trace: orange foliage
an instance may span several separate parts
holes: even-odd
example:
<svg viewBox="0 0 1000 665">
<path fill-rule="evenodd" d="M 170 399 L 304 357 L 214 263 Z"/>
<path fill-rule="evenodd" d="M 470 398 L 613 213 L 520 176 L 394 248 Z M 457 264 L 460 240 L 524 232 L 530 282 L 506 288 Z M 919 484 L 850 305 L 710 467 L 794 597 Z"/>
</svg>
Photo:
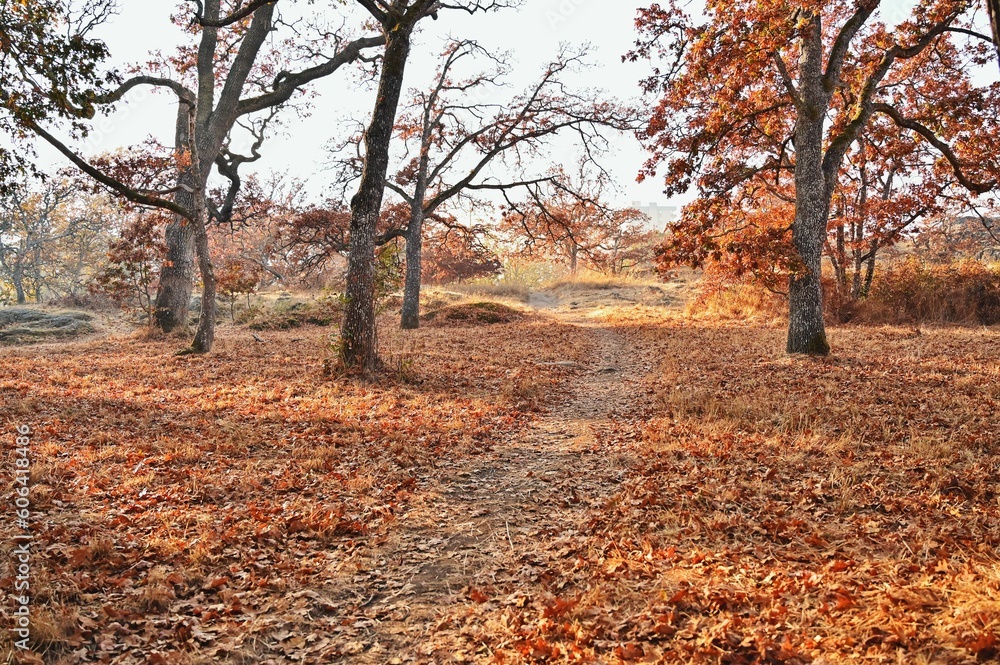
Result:
<svg viewBox="0 0 1000 665">
<path fill-rule="evenodd" d="M 526 344 L 517 354 L 497 355 L 495 342 L 473 327 L 424 330 L 406 337 L 407 383 L 389 378 L 375 385 L 325 379 L 320 365 L 325 342 L 319 332 L 269 333 L 267 343 L 253 342 L 245 332 L 222 330 L 216 352 L 206 357 L 174 357 L 174 342 L 111 339 L 52 349 L 7 349 L 0 373 L 0 427 L 7 432 L 27 423 L 32 429 L 33 634 L 35 650 L 71 662 L 185 662 L 192 656 L 221 661 L 236 653 L 249 660 L 290 658 L 298 662 L 329 662 L 345 645 L 335 639 L 283 642 L 279 633 L 336 635 L 342 614 L 364 600 L 337 595 L 338 581 L 360 574 L 350 561 L 359 547 L 383 542 L 413 497 L 435 481 L 442 462 L 485 451 L 522 427 L 528 417 L 508 392 L 509 372 L 530 373 L 546 401 L 557 395 L 567 371 L 548 362 L 562 358 L 566 345 L 583 353 L 587 345 L 568 326 L 538 321 L 497 327 L 497 336 Z M 389 335 L 383 354 L 391 362 L 403 347 Z M 6 447 L 5 468 L 13 469 L 13 447 Z M 2 536 L 9 543 L 13 525 L 7 521 Z M 4 647 L 9 647 L 10 631 L 3 630 Z"/>
<path fill-rule="evenodd" d="M 451 615 L 462 631 L 494 649 L 497 663 L 697 663 L 982 662 L 996 658 L 1000 625 L 1000 580 L 996 568 L 1000 515 L 996 489 L 1000 478 L 1000 374 L 993 333 L 971 330 L 834 329 L 841 353 L 836 360 L 793 359 L 775 351 L 782 333 L 773 327 L 692 325 L 684 319 L 651 325 L 625 325 L 617 329 L 638 350 L 637 361 L 658 364 L 641 388 L 653 398 L 644 417 L 626 418 L 598 434 L 604 449 L 634 460 L 614 495 L 594 506 L 583 525 L 568 524 L 557 540 L 541 541 L 523 560 L 542 572 L 540 581 L 513 579 L 497 586 L 496 597 L 521 599 L 465 606 Z"/>
</svg>

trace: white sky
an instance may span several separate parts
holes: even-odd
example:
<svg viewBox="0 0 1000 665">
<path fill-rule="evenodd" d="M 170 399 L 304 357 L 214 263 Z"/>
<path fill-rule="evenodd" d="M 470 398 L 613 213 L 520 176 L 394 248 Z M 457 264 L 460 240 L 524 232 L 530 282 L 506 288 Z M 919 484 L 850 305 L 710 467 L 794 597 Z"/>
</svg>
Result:
<svg viewBox="0 0 1000 665">
<path fill-rule="evenodd" d="M 638 97 L 638 81 L 646 70 L 642 64 L 622 64 L 621 57 L 635 40 L 633 23 L 637 7 L 649 4 L 632 0 L 526 0 L 522 9 L 472 16 L 459 12 L 442 12 L 439 21 L 425 21 L 407 70 L 406 87 L 421 87 L 432 78 L 443 41 L 448 36 L 473 38 L 494 51 L 513 51 L 515 66 L 509 79 L 514 93 L 531 84 L 556 53 L 561 42 L 580 45 L 589 42 L 594 48 L 591 59 L 595 66 L 578 85 L 606 89 L 609 96 L 624 100 Z M 308 182 L 308 191 L 319 197 L 330 175 L 324 169 L 327 142 L 338 134 L 338 126 L 347 118 L 367 119 L 373 102 L 372 89 L 358 89 L 357 78 L 339 72 L 313 88 L 319 92 L 308 118 L 289 117 L 283 136 L 271 137 L 261 150 L 264 156 L 257 168 L 260 172 L 283 171 Z M 179 30 L 169 22 L 169 16 L 178 6 L 176 0 L 120 0 L 120 14 L 100 32 L 110 47 L 114 64 L 147 62 L 150 51 L 158 49 L 170 54 L 180 39 Z M 115 114 L 99 122 L 82 151 L 91 155 L 138 143 L 151 134 L 167 144 L 171 144 L 176 105 L 168 95 L 132 93 Z M 612 197 L 621 206 L 634 201 L 668 203 L 657 181 L 634 182 L 646 155 L 633 136 L 618 137 L 613 155 L 603 162 L 621 187 Z M 554 160 L 571 165 L 577 158 L 572 154 L 554 154 Z M 320 0 L 308 7 L 314 11 L 326 5 L 333 14 L 333 0 Z M 42 148 L 42 156 L 58 164 L 58 158 Z"/>
<path fill-rule="evenodd" d="M 515 59 L 510 95 L 530 85 L 564 42 L 575 46 L 591 43 L 593 68 L 572 83 L 579 86 L 603 88 L 610 97 L 634 101 L 639 95 L 638 81 L 647 70 L 644 64 L 622 63 L 621 56 L 630 49 L 635 39 L 634 22 L 637 7 L 650 5 L 651 0 L 525 0 L 522 9 L 472 16 L 459 12 L 442 12 L 439 21 L 425 21 L 416 42 L 407 71 L 406 87 L 425 87 L 433 76 L 442 44 L 448 36 L 474 38 L 494 52 L 512 51 Z M 278 171 L 306 181 L 309 194 L 320 197 L 331 175 L 325 166 L 328 140 L 345 133 L 338 130 L 348 118 L 367 120 L 373 101 L 373 87 L 359 88 L 358 79 L 342 71 L 316 84 L 311 114 L 301 119 L 290 114 L 282 135 L 270 137 L 262 150 L 264 157 L 255 167 L 260 172 Z M 115 65 L 145 62 L 153 49 L 171 53 L 182 38 L 179 29 L 170 23 L 169 16 L 178 6 L 178 0 L 119 0 L 121 12 L 100 33 L 110 48 Z M 138 143 L 151 134 L 167 144 L 171 144 L 176 106 L 170 96 L 132 93 L 112 116 L 100 120 L 82 152 L 91 155 Z M 640 185 L 635 180 L 646 155 L 633 136 L 621 136 L 616 140 L 614 153 L 602 162 L 617 180 L 619 191 L 612 194 L 615 204 L 628 205 L 635 201 L 673 205 L 689 202 L 691 195 L 671 202 L 663 195 L 660 180 L 653 178 Z M 916 0 L 884 0 L 879 17 L 890 25 L 908 16 Z M 285 0 L 278 6 L 287 14 L 297 10 L 319 11 L 326 6 L 334 18 L 338 12 L 336 0 L 296 1 Z M 577 155 L 560 147 L 552 156 L 553 161 L 571 166 Z M 39 146 L 43 160 L 63 167 L 66 163 L 52 151 Z M 703 2 L 691 0 L 689 8 L 697 12 Z M 995 65 L 985 76 L 995 81 Z"/>
</svg>

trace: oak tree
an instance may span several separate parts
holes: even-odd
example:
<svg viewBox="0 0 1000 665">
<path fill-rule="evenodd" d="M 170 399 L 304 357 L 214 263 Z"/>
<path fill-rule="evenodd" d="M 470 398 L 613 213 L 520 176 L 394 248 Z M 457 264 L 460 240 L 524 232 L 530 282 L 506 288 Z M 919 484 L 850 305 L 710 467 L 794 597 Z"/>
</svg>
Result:
<svg viewBox="0 0 1000 665">
<path fill-rule="evenodd" d="M 356 0 L 380 26 L 386 47 L 379 68 L 379 82 L 373 112 L 364 135 L 364 166 L 357 190 L 350 203 L 351 215 L 345 314 L 341 329 L 339 358 L 344 366 L 368 374 L 378 369 L 378 360 L 375 300 L 375 258 L 377 227 L 381 211 L 390 159 L 390 148 L 414 31 L 420 22 L 428 18 L 437 19 L 441 11 L 464 11 L 471 15 L 515 5 L 517 0 L 456 0 L 449 2 L 436 0 Z"/>
<path fill-rule="evenodd" d="M 167 256 L 160 274 L 156 306 L 157 325 L 166 332 L 186 325 L 196 260 L 203 285 L 201 314 L 190 352 L 208 352 L 213 345 L 216 314 L 216 281 L 210 254 L 208 227 L 210 212 L 226 210 L 226 200 L 213 207 L 208 200 L 209 180 L 214 168 L 230 181 L 228 200 L 240 188 L 239 165 L 256 159 L 262 136 L 256 136 L 250 155 L 239 155 L 229 149 L 229 140 L 240 119 L 263 113 L 267 117 L 291 100 L 302 87 L 364 57 L 366 50 L 380 46 L 384 40 L 379 36 L 348 39 L 340 35 L 323 35 L 319 46 L 312 42 L 303 45 L 303 53 L 295 52 L 294 43 L 282 46 L 292 51 L 275 60 L 261 57 L 275 27 L 277 2 L 205 0 L 195 2 L 194 12 L 183 12 L 175 19 L 186 27 L 196 41 L 165 62 L 176 74 L 172 76 L 156 72 L 134 76 L 109 93 L 92 99 L 94 105 L 112 105 L 140 86 L 169 92 L 177 99 L 178 107 L 172 158 L 133 151 L 131 161 L 112 160 L 92 165 L 34 119 L 25 119 L 22 124 L 61 151 L 71 162 L 103 186 L 137 205 L 167 210 L 175 216 L 166 231 Z M 156 187 L 144 184 L 152 172 Z"/>
<path fill-rule="evenodd" d="M 493 194 L 509 200 L 518 190 L 536 199 L 540 190 L 559 179 L 561 188 L 568 192 L 572 184 L 548 168 L 549 150 L 564 135 L 568 139 L 559 144 L 561 153 L 581 154 L 591 165 L 608 151 L 609 142 L 605 132 L 627 132 L 636 129 L 636 112 L 597 89 L 573 90 L 566 82 L 570 74 L 585 68 L 589 49 L 572 50 L 563 46 L 555 59 L 545 66 L 535 82 L 518 95 L 500 95 L 510 68 L 506 58 L 493 55 L 473 40 L 453 40 L 445 46 L 438 71 L 428 88 L 414 90 L 396 125 L 396 132 L 407 153 L 401 168 L 386 185 L 411 207 L 405 235 L 407 270 L 401 321 L 404 330 L 419 326 L 419 295 L 421 286 L 423 221 L 459 202 L 477 204 L 476 196 Z"/>
<path fill-rule="evenodd" d="M 701 199 L 686 211 L 680 228 L 695 260 L 725 251 L 726 238 L 762 211 L 756 204 L 763 197 L 784 201 L 793 215 L 788 229 L 771 229 L 769 247 L 784 243 L 795 249 L 788 284 L 790 311 L 787 350 L 792 353 L 828 354 L 829 348 L 823 321 L 821 263 L 832 203 L 850 149 L 880 115 L 939 154 L 940 167 L 970 192 L 983 193 L 993 188 L 997 171 L 997 90 L 973 83 L 971 69 L 997 56 L 974 26 L 975 1 L 933 0 L 919 4 L 909 19 L 892 28 L 877 20 L 878 1 L 794 2 L 771 0 L 767 2 L 708 2 L 703 22 L 685 14 L 677 2 L 641 10 L 637 23 L 641 37 L 631 59 L 656 55 L 661 65 L 645 83 L 646 91 L 660 96 L 646 131 L 651 155 L 643 175 L 650 176 L 663 166 L 667 193 L 680 194 L 697 185 Z"/>
<path fill-rule="evenodd" d="M 106 44 L 92 36 L 94 29 L 106 21 L 115 10 L 114 0 L 96 0 L 74 3 L 58 0 L 0 0 L 0 129 L 14 144 L 0 146 L 0 187 L 6 190 L 21 183 L 25 175 L 37 173 L 32 162 L 32 150 L 24 131 L 25 123 L 64 121 L 74 135 L 85 135 L 87 127 L 82 121 L 94 114 L 94 99 L 101 94 L 104 87 L 115 82 L 116 74 L 102 71 L 102 65 L 108 55 Z"/>
<path fill-rule="evenodd" d="M 509 201 L 500 227 L 519 254 L 535 258 L 545 258 L 560 261 L 568 265 L 571 274 L 576 274 L 581 264 L 598 271 L 616 274 L 635 265 L 637 256 L 632 253 L 650 236 L 644 229 L 645 217 L 639 210 L 632 208 L 616 208 L 607 203 L 602 179 L 584 173 L 569 179 L 561 170 L 559 176 L 540 192 L 535 192 L 525 201 Z"/>
</svg>

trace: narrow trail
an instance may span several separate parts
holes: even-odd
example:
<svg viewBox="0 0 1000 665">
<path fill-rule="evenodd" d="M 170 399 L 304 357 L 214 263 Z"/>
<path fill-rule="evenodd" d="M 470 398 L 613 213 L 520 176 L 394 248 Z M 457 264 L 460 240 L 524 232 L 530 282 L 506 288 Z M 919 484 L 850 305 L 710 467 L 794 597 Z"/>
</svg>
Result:
<svg viewBox="0 0 1000 665">
<path fill-rule="evenodd" d="M 638 380 L 645 372 L 623 336 L 576 313 L 554 312 L 556 303 L 549 301 L 535 304 L 564 323 L 581 326 L 592 335 L 594 354 L 572 382 L 569 395 L 543 414 L 517 438 L 483 456 L 456 462 L 393 527 L 391 539 L 360 566 L 379 591 L 365 602 L 351 633 L 356 640 L 341 662 L 362 663 L 420 663 L 460 660 L 476 661 L 475 647 L 448 624 L 447 614 L 474 600 L 479 589 L 511 589 L 544 569 L 538 553 L 556 547 L 564 534 L 585 530 L 588 511 L 603 504 L 616 490 L 631 462 L 627 454 L 601 447 L 596 434 L 614 419 L 627 417 L 636 410 Z"/>
</svg>

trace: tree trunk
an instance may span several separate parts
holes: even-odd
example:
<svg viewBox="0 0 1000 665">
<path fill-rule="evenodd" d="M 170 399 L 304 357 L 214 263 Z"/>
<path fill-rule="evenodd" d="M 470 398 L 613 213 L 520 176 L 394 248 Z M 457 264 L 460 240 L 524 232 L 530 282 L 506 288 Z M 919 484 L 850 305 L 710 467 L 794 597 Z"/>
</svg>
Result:
<svg viewBox="0 0 1000 665">
<path fill-rule="evenodd" d="M 23 276 L 19 268 L 14 271 L 12 278 L 13 284 L 15 288 L 17 304 L 22 305 L 26 304 L 26 295 L 23 282 Z"/>
<path fill-rule="evenodd" d="M 199 222 L 191 225 L 197 227 L 194 231 L 196 251 L 203 285 L 201 311 L 199 322 L 195 336 L 191 346 L 191 351 L 195 353 L 209 353 L 214 345 L 214 336 L 217 313 L 216 280 L 210 254 L 208 235 L 203 223 Z"/>
<path fill-rule="evenodd" d="M 188 312 L 193 288 L 195 241 L 190 222 L 178 216 L 168 225 L 165 236 L 167 251 L 160 276 L 155 305 L 155 312 L 157 327 L 164 332 L 168 333 L 186 328 L 188 324 Z"/>
<path fill-rule="evenodd" d="M 800 92 L 802 98 L 795 129 L 796 162 L 795 167 L 796 202 L 792 238 L 802 263 L 801 270 L 790 276 L 789 293 L 789 326 L 787 342 L 787 353 L 825 355 L 831 350 L 825 332 L 821 278 L 822 249 L 828 220 L 832 192 L 827 186 L 823 163 L 824 116 L 827 108 L 828 94 L 823 87 L 823 60 L 822 33 L 819 18 L 814 17 L 811 28 L 803 37 Z"/>
<path fill-rule="evenodd" d="M 987 0 L 986 4 L 990 21 L 993 40 L 999 56 L 1000 54 L 1000 0 Z"/>
<path fill-rule="evenodd" d="M 195 234 L 190 221 L 176 215 L 166 230 L 165 238 L 167 253 L 161 270 L 155 305 L 155 315 L 158 328 L 167 333 L 188 328 L 188 313 L 193 287 L 195 256 Z M 179 189 L 174 201 L 188 210 L 196 210 L 197 179 L 189 168 L 178 176 Z M 190 110 L 186 104 L 179 104 L 176 123 L 175 148 L 178 152 L 188 149 L 191 143 Z"/>
<path fill-rule="evenodd" d="M 422 234 L 423 212 L 419 206 L 414 206 L 406 239 L 406 272 L 401 320 L 401 328 L 410 330 L 419 328 L 419 303 L 421 287 L 422 252 Z"/>
<path fill-rule="evenodd" d="M 341 330 L 340 359 L 345 367 L 359 369 L 366 374 L 374 372 L 378 366 L 374 292 L 374 260 L 376 227 L 381 209 L 389 160 L 389 147 L 401 92 L 413 25 L 402 24 L 386 30 L 386 41 L 376 102 L 371 120 L 365 136 L 366 155 L 364 169 L 358 191 L 351 201 L 351 232 L 348 262 L 345 315 Z"/>
<path fill-rule="evenodd" d="M 865 271 L 865 276 L 862 294 L 866 298 L 870 295 L 871 287 L 875 271 L 876 263 L 876 252 L 878 248 L 876 241 L 872 241 L 872 245 L 870 251 L 870 255 L 867 261 Z"/>
<path fill-rule="evenodd" d="M 578 246 L 571 241 L 570 254 L 570 269 L 571 275 L 575 277 L 577 275 L 578 267 Z"/>
</svg>

